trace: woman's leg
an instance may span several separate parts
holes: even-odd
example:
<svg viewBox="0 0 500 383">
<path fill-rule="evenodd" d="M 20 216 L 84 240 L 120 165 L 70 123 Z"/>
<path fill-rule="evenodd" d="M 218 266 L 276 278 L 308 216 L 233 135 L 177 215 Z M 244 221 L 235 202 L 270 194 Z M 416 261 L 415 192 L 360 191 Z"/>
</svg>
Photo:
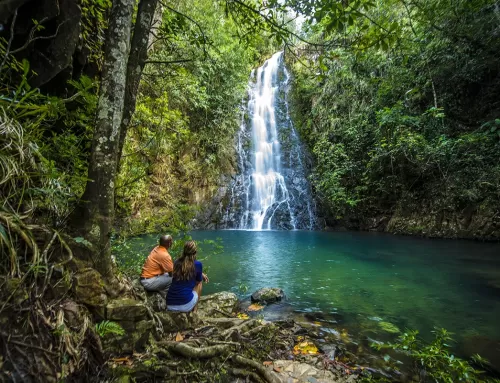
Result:
<svg viewBox="0 0 500 383">
<path fill-rule="evenodd" d="M 198 282 L 195 286 L 193 290 L 194 291 L 198 294 L 198 300 L 195 306 L 192 311 L 195 312 L 197 311 L 198 304 L 201 297 L 202 289 L 202 282 Z"/>
</svg>

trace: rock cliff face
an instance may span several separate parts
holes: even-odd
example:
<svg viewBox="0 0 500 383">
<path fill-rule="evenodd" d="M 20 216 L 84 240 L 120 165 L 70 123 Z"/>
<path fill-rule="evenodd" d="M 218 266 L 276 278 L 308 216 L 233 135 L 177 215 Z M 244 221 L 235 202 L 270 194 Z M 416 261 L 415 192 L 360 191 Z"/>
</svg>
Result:
<svg viewBox="0 0 500 383">
<path fill-rule="evenodd" d="M 436 210 L 429 207 L 423 207 L 409 210 L 398 210 L 393 213 L 359 216 L 354 215 L 340 219 L 326 216 L 327 230 L 354 230 L 386 232 L 396 234 L 411 235 L 438 238 L 493 240 L 500 240 L 500 213 L 489 210 L 484 211 L 478 208 L 469 207 L 461 211 L 441 210 Z"/>
</svg>

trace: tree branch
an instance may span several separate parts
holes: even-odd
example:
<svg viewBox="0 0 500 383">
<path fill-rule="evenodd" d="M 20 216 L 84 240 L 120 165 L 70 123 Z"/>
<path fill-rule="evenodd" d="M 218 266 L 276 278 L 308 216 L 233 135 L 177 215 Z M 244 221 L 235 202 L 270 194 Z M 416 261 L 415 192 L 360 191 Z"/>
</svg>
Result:
<svg viewBox="0 0 500 383">
<path fill-rule="evenodd" d="M 187 19 L 196 25 L 198 28 L 203 37 L 203 46 L 204 58 L 208 57 L 208 54 L 206 50 L 206 45 L 208 44 L 208 40 L 204 31 L 198 22 L 193 19 L 189 16 L 167 5 L 162 1 L 160 1 L 160 5 L 161 4 L 166 8 L 172 12 L 178 15 Z"/>
<path fill-rule="evenodd" d="M 0 67 L 0 75 L 5 64 L 10 51 L 10 49 L 14 36 L 14 29 L 17 17 L 18 12 L 18 8 L 17 7 L 14 13 L 13 18 L 13 19 L 11 24 L 9 40 L 6 48 L 6 51 L 1 64 Z"/>
<path fill-rule="evenodd" d="M 169 350 L 181 355 L 185 357 L 192 358 L 203 359 L 210 358 L 224 354 L 227 354 L 231 349 L 230 345 L 219 345 L 204 347 L 199 348 L 190 346 L 184 343 L 178 342 L 161 342 L 160 344 L 164 346 Z"/>
<path fill-rule="evenodd" d="M 280 383 L 281 381 L 277 375 L 260 364 L 250 359 L 245 358 L 239 355 L 235 355 L 232 359 L 235 363 L 247 367 L 249 367 L 257 371 L 257 372 L 263 379 L 269 383 Z"/>
<path fill-rule="evenodd" d="M 276 29 L 285 32 L 289 35 L 294 37 L 303 42 L 309 45 L 316 46 L 325 46 L 325 44 L 314 43 L 303 38 L 297 34 L 283 27 L 278 24 L 273 20 L 267 16 L 263 14 L 258 10 L 246 4 L 242 1 L 238 0 L 231 0 L 231 2 L 235 3 L 244 8 L 259 16 L 265 20 L 268 24 L 272 26 Z"/>
<path fill-rule="evenodd" d="M 165 65 L 172 64 L 182 63 L 191 62 L 195 60 L 193 59 L 180 59 L 178 60 L 167 61 L 155 60 L 151 60 L 145 61 L 145 64 L 167 64 Z"/>
<path fill-rule="evenodd" d="M 44 18 L 40 23 L 34 26 L 31 30 L 28 38 L 24 45 L 17 49 L 12 51 L 11 54 L 15 54 L 25 49 L 33 42 L 38 40 L 42 40 L 51 39 L 56 37 L 59 31 L 59 29 L 65 22 L 66 24 L 66 20 L 62 22 L 58 25 L 56 30 L 54 34 L 49 36 L 41 36 L 33 37 L 39 24 L 40 24 L 47 20 L 47 18 Z"/>
</svg>

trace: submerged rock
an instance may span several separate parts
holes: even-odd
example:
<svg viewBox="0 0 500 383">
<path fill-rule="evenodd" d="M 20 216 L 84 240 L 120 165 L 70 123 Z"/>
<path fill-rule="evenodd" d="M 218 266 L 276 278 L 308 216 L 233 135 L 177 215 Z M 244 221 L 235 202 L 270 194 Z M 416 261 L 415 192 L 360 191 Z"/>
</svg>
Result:
<svg viewBox="0 0 500 383">
<path fill-rule="evenodd" d="M 281 301 L 286 296 L 283 290 L 279 288 L 269 288 L 265 287 L 255 292 L 251 295 L 251 301 L 255 303 L 272 303 Z"/>
<path fill-rule="evenodd" d="M 400 329 L 392 323 L 384 321 L 381 321 L 377 323 L 384 331 L 395 334 L 400 333 Z"/>
</svg>

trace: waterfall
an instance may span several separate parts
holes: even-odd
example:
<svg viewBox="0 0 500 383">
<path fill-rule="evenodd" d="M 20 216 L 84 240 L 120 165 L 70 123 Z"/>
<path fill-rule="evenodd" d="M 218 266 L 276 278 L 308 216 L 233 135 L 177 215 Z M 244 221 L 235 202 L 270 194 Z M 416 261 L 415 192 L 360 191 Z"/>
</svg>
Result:
<svg viewBox="0 0 500 383">
<path fill-rule="evenodd" d="M 236 144 L 239 172 L 230 188 L 231 199 L 223 220 L 226 226 L 230 228 L 258 230 L 281 229 L 315 229 L 317 225 L 315 217 L 315 208 L 303 161 L 304 151 L 289 115 L 288 96 L 290 77 L 284 65 L 283 52 L 278 52 L 250 75 L 247 106 L 243 108 L 244 112 Z"/>
</svg>

